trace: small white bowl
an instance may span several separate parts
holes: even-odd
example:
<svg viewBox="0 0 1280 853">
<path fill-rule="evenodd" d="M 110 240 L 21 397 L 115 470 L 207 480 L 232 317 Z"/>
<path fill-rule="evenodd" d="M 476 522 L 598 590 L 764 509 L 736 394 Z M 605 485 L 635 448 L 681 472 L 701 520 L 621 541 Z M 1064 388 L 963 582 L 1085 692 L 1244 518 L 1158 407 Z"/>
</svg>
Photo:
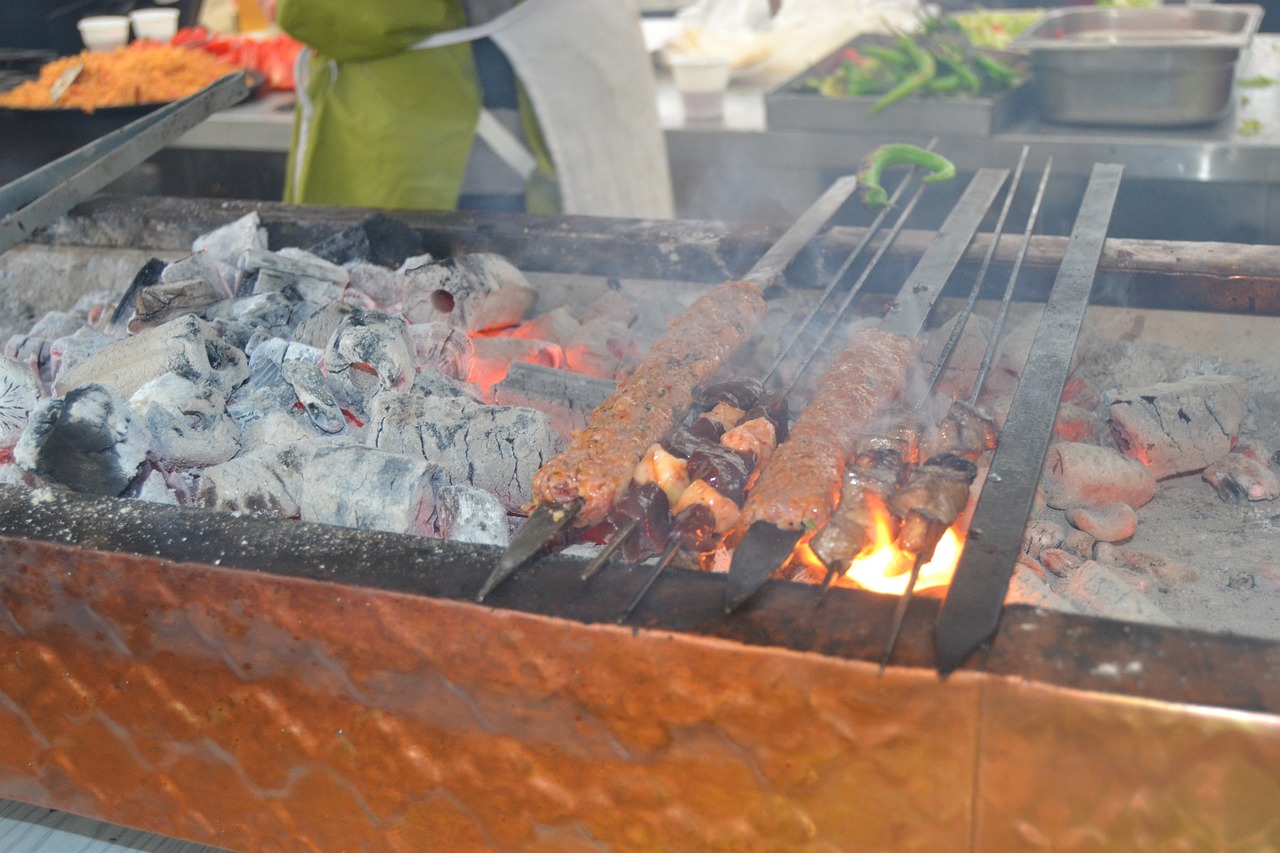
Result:
<svg viewBox="0 0 1280 853">
<path fill-rule="evenodd" d="M 85 47 L 93 51 L 107 51 L 124 46 L 128 42 L 130 24 L 128 16 L 92 16 L 78 20 L 77 26 Z"/>
<path fill-rule="evenodd" d="M 132 23 L 133 32 L 136 38 L 167 42 L 175 36 L 178 29 L 179 9 L 146 8 L 129 12 L 129 18 Z"/>
</svg>

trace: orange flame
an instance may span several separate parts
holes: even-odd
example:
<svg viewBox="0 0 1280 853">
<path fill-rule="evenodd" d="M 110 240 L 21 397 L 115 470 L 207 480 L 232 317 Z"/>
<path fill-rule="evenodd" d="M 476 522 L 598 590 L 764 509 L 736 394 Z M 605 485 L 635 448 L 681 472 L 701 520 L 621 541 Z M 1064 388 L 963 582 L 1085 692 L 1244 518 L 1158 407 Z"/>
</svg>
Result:
<svg viewBox="0 0 1280 853">
<path fill-rule="evenodd" d="M 891 540 L 870 546 L 852 562 L 845 576 L 863 588 L 880 593 L 900 595 L 905 591 L 909 581 L 914 555 L 901 549 Z M 953 527 L 946 531 L 935 549 L 932 559 L 922 567 L 914 590 L 918 592 L 929 588 L 949 585 L 963 547 L 963 540 Z"/>
<path fill-rule="evenodd" d="M 913 554 L 898 547 L 895 541 L 896 534 L 888 508 L 872 493 L 868 498 L 873 510 L 873 534 L 871 543 L 854 559 L 844 574 L 845 578 L 862 588 L 879 593 L 901 595 L 905 590 L 910 578 L 910 570 L 915 558 Z M 963 534 L 954 528 L 947 530 L 936 547 L 933 558 L 923 566 L 914 589 L 918 591 L 949 584 L 963 548 Z M 807 564 L 818 568 L 822 564 L 808 547 L 807 540 L 797 553 L 797 558 Z"/>
</svg>

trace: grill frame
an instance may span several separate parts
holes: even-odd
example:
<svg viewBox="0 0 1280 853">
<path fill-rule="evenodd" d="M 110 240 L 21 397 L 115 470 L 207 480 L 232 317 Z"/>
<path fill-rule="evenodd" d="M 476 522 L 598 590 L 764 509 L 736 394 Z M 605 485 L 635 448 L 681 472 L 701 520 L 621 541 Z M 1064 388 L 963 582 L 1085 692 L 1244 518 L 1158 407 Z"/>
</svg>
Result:
<svg viewBox="0 0 1280 853">
<path fill-rule="evenodd" d="M 932 670 L 936 598 L 911 602 L 892 668 L 877 671 L 894 600 L 858 591 L 773 582 L 732 617 L 723 613 L 723 578 L 673 569 L 624 627 L 611 624 L 645 574 L 614 563 L 584 586 L 581 561 L 552 553 L 520 571 L 482 606 L 472 601 L 499 549 L 0 486 L 0 727 L 16 746 L 0 762 L 0 795 L 239 850 L 291 843 L 303 849 L 416 849 L 423 838 L 488 847 L 571 849 L 585 838 L 621 849 L 686 846 L 702 849 L 862 849 L 880 842 L 907 849 L 1009 849 L 1017 823 L 1050 833 L 1090 826 L 1115 835 L 1133 828 L 1105 805 L 1143 785 L 1154 797 L 1150 821 L 1191 812 L 1198 826 L 1223 825 L 1189 781 L 1215 768 L 1230 772 L 1220 791 L 1247 808 L 1259 795 L 1231 782 L 1280 767 L 1280 643 L 1008 607 L 989 655 L 940 680 Z M 404 216 L 437 251 L 499 251 L 527 270 L 598 273 L 608 258 L 628 276 L 716 282 L 743 271 L 779 230 L 754 226 L 416 212 Z M 1280 315 L 1280 280 L 1240 272 L 1280 268 L 1274 248 L 1108 240 L 1096 295 L 1138 306 L 1174 292 L 1183 308 Z M 103 198 L 42 233 L 43 244 L 180 251 L 196 235 L 257 208 L 277 245 L 309 245 L 368 212 L 269 205 Z M 797 282 L 839 263 L 858 230 L 838 227 L 790 271 Z M 1064 238 L 1037 238 L 1027 262 L 1027 300 L 1048 288 Z M 333 731 L 364 713 L 378 716 L 381 741 L 363 728 L 355 764 Z M 469 748 L 489 785 L 472 784 L 455 772 L 463 754 L 433 749 Z M 724 771 L 716 798 L 690 769 L 695 756 Z M 288 771 L 331 781 L 317 787 L 261 784 Z M 895 251 L 905 269 L 924 235 L 907 234 Z M 599 754 L 601 730 L 623 740 L 622 758 Z M 633 773 L 660 802 L 616 780 Z M 438 768 L 434 776 L 409 760 L 416 749 Z M 986 249 L 980 238 L 965 257 L 975 266 Z M 578 776 L 554 770 L 567 751 Z M 910 827 L 905 838 L 876 834 L 891 826 Z M 395 700 L 394 681 L 417 705 Z"/>
</svg>

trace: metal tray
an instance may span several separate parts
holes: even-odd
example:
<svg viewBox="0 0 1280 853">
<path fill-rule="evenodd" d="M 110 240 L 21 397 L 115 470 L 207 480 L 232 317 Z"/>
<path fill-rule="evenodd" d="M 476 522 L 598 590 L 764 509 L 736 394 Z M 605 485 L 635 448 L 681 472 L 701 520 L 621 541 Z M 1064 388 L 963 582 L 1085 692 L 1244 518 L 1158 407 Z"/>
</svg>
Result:
<svg viewBox="0 0 1280 853">
<path fill-rule="evenodd" d="M 1263 13 L 1261 5 L 1235 5 L 1196 5 L 1131 8 L 1069 7 L 1052 11 L 1012 43 L 1013 48 L 1028 51 L 1040 115 L 1048 121 L 1073 124 L 1171 127 L 1210 123 L 1222 117 L 1230 109 L 1239 52 L 1250 45 Z"/>
<path fill-rule="evenodd" d="M 920 96 L 909 98 L 873 116 L 868 114 L 880 96 L 829 98 L 805 88 L 805 80 L 830 73 L 839 66 L 844 50 L 861 44 L 865 36 L 852 41 L 765 96 L 766 126 L 771 130 L 796 130 L 842 132 L 856 131 L 931 135 L 939 133 L 955 136 L 987 137 L 1013 124 L 1026 108 L 1028 85 L 1023 85 L 993 97 L 932 97 Z"/>
</svg>

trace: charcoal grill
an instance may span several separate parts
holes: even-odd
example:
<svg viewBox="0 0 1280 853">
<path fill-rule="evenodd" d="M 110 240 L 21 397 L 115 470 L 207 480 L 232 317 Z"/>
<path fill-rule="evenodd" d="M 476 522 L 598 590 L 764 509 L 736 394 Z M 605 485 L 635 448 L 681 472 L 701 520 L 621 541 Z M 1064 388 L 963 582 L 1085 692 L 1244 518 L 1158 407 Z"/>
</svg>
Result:
<svg viewBox="0 0 1280 853">
<path fill-rule="evenodd" d="M 918 597 L 908 609 L 892 667 L 877 667 L 895 601 L 856 590 L 771 582 L 732 616 L 723 611 L 723 577 L 675 570 L 649 593 L 625 628 L 613 622 L 646 573 L 610 565 L 584 588 L 580 560 L 550 553 L 476 604 L 472 599 L 497 556 L 494 548 L 0 487 L 0 676 L 0 795 L 233 849 L 1022 850 L 1045 839 L 1096 838 L 1164 850 L 1184 841 L 1265 846 L 1280 837 L 1273 805 L 1280 793 L 1280 643 L 1007 607 L 990 649 L 940 680 L 932 640 L 940 602 Z M 533 216 L 408 213 L 435 252 L 500 251 L 524 269 L 713 282 L 740 274 L 779 233 L 774 228 Z M 1095 302 L 1280 315 L 1280 251 L 1267 247 L 1108 239 L 1103 246 Z M 195 236 L 248 211 L 248 204 L 96 198 L 39 236 L 47 245 L 181 252 Z M 308 245 L 364 217 L 365 211 L 256 205 L 276 245 Z M 1069 240 L 1040 236 L 1028 252 L 1020 299 L 1045 300 Z M 836 266 L 862 233 L 835 227 L 792 270 L 797 282 Z M 932 235 L 905 231 L 888 256 L 906 269 Z M 988 246 L 980 234 L 962 263 L 976 267 Z M 1010 264 L 1017 246 L 1003 238 L 995 265 Z"/>
</svg>

